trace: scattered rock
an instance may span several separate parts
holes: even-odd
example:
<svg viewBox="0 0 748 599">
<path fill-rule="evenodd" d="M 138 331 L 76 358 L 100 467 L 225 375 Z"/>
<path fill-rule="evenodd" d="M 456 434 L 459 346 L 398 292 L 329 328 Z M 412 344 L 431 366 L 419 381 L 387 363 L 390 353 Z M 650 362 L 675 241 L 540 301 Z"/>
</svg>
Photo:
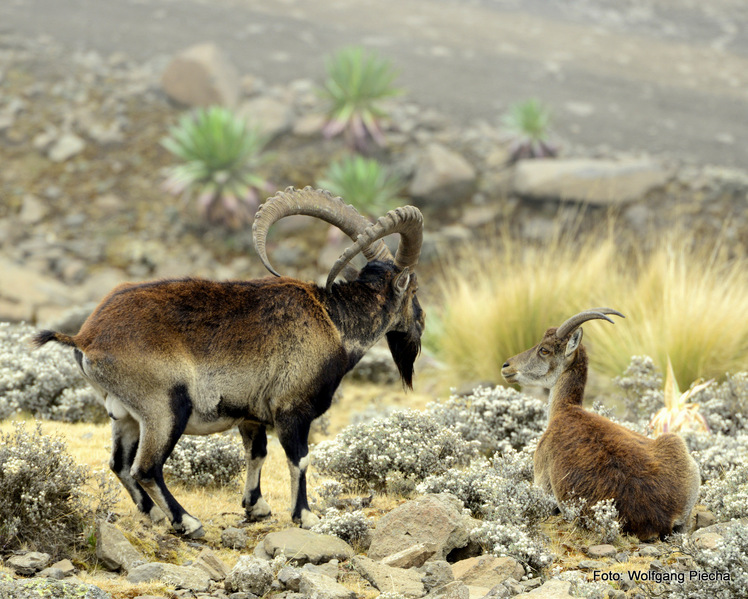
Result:
<svg viewBox="0 0 748 599">
<path fill-rule="evenodd" d="M 471 589 L 462 581 L 454 581 L 432 591 L 427 597 L 429 599 L 470 599 L 470 597 L 481 597 L 488 593 L 471 593 Z"/>
<path fill-rule="evenodd" d="M 225 578 L 224 582 L 224 586 L 227 592 L 232 593 L 242 592 L 262 596 L 268 592 L 274 579 L 273 573 L 268 563 L 261 559 L 251 556 L 243 555 Z"/>
<path fill-rule="evenodd" d="M 606 566 L 605 562 L 600 561 L 596 560 L 588 560 L 582 560 L 577 564 L 577 568 L 581 570 L 589 571 L 600 570 L 605 568 Z"/>
<path fill-rule="evenodd" d="M 28 225 L 33 225 L 40 222 L 49 214 L 49 210 L 46 204 L 36 196 L 32 194 L 26 194 L 22 200 L 21 209 L 18 215 L 18 219 L 21 224 Z"/>
<path fill-rule="evenodd" d="M 191 566 L 179 566 L 167 563 L 153 562 L 132 568 L 127 577 L 128 582 L 135 584 L 157 580 L 170 585 L 195 592 L 206 592 L 210 587 L 210 578 L 202 569 Z"/>
<path fill-rule="evenodd" d="M 238 110 L 238 114 L 246 119 L 249 126 L 256 127 L 261 135 L 269 140 L 273 139 L 290 130 L 293 122 L 293 112 L 288 104 L 276 98 L 268 96 L 258 96 L 243 103 Z"/>
<path fill-rule="evenodd" d="M 15 555 L 9 558 L 6 562 L 6 566 L 10 568 L 17 574 L 23 576 L 31 576 L 47 567 L 51 559 L 51 555 L 40 552 L 29 552 L 22 555 Z"/>
<path fill-rule="evenodd" d="M 615 557 L 617 552 L 616 548 L 612 545 L 608 544 L 600 544 L 600 545 L 589 546 L 587 553 L 591 558 L 595 559 L 609 557 Z"/>
<path fill-rule="evenodd" d="M 169 63 L 163 73 L 161 83 L 164 92 L 174 101 L 189 106 L 208 106 L 216 104 L 233 108 L 237 103 L 239 96 L 239 76 L 235 68 L 220 49 L 211 42 L 190 47 L 176 55 Z"/>
<path fill-rule="evenodd" d="M 229 572 L 226 566 L 214 552 L 207 548 L 204 548 L 195 561 L 195 566 L 205 571 L 212 580 L 219 581 L 225 579 Z"/>
<path fill-rule="evenodd" d="M 650 557 L 655 558 L 661 556 L 661 551 L 656 547 L 652 545 L 644 545 L 638 550 L 638 554 L 642 557 Z"/>
<path fill-rule="evenodd" d="M 419 543 L 389 556 L 381 560 L 383 564 L 388 566 L 407 569 L 410 568 L 423 566 L 428 559 L 433 556 L 436 550 L 434 546 L 430 544 Z"/>
<path fill-rule="evenodd" d="M 527 593 L 522 595 L 522 599 L 573 599 L 573 597 L 570 593 L 571 582 L 552 579 L 546 582 L 541 586 Z"/>
<path fill-rule="evenodd" d="M 706 528 L 715 524 L 716 522 L 716 518 L 714 514 L 709 510 L 703 509 L 695 512 L 695 530 Z"/>
<path fill-rule="evenodd" d="M 122 532 L 112 524 L 100 520 L 97 522 L 96 557 L 106 569 L 113 571 L 123 570 L 127 572 L 148 562 L 143 555 L 135 549 Z"/>
<path fill-rule="evenodd" d="M 355 553 L 351 547 L 338 537 L 322 534 L 299 528 L 291 528 L 282 531 L 268 534 L 258 546 L 262 546 L 262 550 L 272 558 L 283 555 L 291 562 L 300 565 L 307 563 L 318 564 L 327 562 L 333 559 L 343 560 L 350 559 Z"/>
<path fill-rule="evenodd" d="M 353 591 L 338 583 L 333 579 L 323 574 L 306 571 L 302 571 L 300 576 L 299 591 L 302 597 L 316 599 L 356 599 L 357 594 Z"/>
<path fill-rule="evenodd" d="M 223 546 L 232 549 L 242 550 L 246 548 L 247 544 L 247 535 L 246 530 L 233 527 L 228 527 L 221 532 L 221 541 Z"/>
<path fill-rule="evenodd" d="M 417 543 L 434 544 L 435 553 L 432 559 L 446 559 L 447 555 L 455 549 L 467 546 L 470 541 L 470 522 L 462 513 L 462 503 L 453 495 L 442 493 L 426 495 L 400 505 L 380 519 L 372 536 L 372 541 L 368 554 L 370 558 L 378 560 L 407 549 Z"/>
<path fill-rule="evenodd" d="M 394 568 L 375 561 L 365 556 L 355 556 L 352 560 L 352 564 L 362 577 L 368 581 L 382 593 L 389 592 L 411 598 L 418 598 L 424 596 L 426 592 L 421 579 L 421 575 L 418 571 L 411 569 Z"/>
<path fill-rule="evenodd" d="M 491 588 L 502 583 L 510 577 L 518 581 L 525 575 L 524 567 L 514 559 L 509 557 L 498 557 L 486 554 L 481 556 L 462 560 L 453 564 L 452 569 L 455 580 L 461 580 L 467 585 Z"/>
<path fill-rule="evenodd" d="M 454 581 L 454 577 L 451 565 L 446 560 L 436 560 L 427 562 L 417 570 L 422 574 L 421 580 L 427 592 L 437 589 Z"/>
<path fill-rule="evenodd" d="M 671 177 L 671 173 L 655 162 L 647 160 L 601 160 L 574 158 L 567 159 L 540 159 L 519 161 L 516 165 L 513 186 L 514 192 L 523 197 L 538 199 L 555 199 L 601 205 L 621 204 L 643 197 L 647 192 L 665 185 Z"/>
<path fill-rule="evenodd" d="M 44 599 L 52 597 L 56 599 L 111 599 L 110 595 L 94 585 L 65 581 L 59 581 L 48 578 L 36 578 L 25 580 L 19 580 L 5 579 L 0 573 L 0 597 L 11 599 Z"/>
<path fill-rule="evenodd" d="M 66 133 L 57 139 L 48 150 L 48 158 L 56 163 L 64 162 L 79 154 L 85 149 L 86 145 L 83 139 L 72 133 Z"/>
<path fill-rule="evenodd" d="M 409 193 L 420 205 L 445 205 L 466 197 L 472 192 L 476 184 L 477 174 L 475 168 L 461 155 L 438 143 L 430 143 L 422 153 L 418 161 L 413 179 L 409 187 Z"/>
<path fill-rule="evenodd" d="M 711 532 L 706 529 L 703 529 L 694 533 L 692 539 L 697 548 L 709 550 L 716 549 L 719 544 L 723 541 L 723 536 L 716 532 Z"/>
</svg>

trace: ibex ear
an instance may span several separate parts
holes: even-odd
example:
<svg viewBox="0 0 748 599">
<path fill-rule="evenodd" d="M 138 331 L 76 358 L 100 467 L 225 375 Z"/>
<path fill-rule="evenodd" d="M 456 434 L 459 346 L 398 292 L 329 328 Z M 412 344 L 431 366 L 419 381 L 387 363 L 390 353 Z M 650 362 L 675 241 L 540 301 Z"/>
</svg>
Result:
<svg viewBox="0 0 748 599">
<path fill-rule="evenodd" d="M 396 275 L 393 284 L 395 291 L 398 296 L 402 296 L 405 292 L 410 282 L 411 276 L 409 268 L 405 267 L 401 272 Z"/>
<path fill-rule="evenodd" d="M 565 357 L 569 357 L 579 346 L 581 342 L 583 336 L 583 332 L 581 328 L 577 328 L 571 336 L 567 344 L 565 351 Z"/>
</svg>

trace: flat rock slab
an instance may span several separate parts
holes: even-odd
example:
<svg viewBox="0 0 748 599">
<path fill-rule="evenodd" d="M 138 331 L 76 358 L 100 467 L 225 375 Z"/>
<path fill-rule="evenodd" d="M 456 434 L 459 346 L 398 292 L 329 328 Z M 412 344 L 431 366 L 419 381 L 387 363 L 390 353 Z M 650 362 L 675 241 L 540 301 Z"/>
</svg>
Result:
<svg viewBox="0 0 748 599">
<path fill-rule="evenodd" d="M 210 587 L 210 577 L 200 568 L 189 566 L 177 566 L 169 563 L 153 562 L 136 567 L 127 575 L 127 580 L 132 583 L 147 582 L 157 580 L 176 587 L 197 592 L 206 592 Z"/>
<path fill-rule="evenodd" d="M 354 550 L 340 538 L 330 535 L 322 534 L 299 528 L 291 528 L 282 531 L 268 534 L 260 545 L 265 554 L 272 558 L 282 555 L 291 562 L 301 566 L 306 563 L 319 564 L 335 559 L 342 561 L 352 558 L 355 554 Z"/>
<path fill-rule="evenodd" d="M 299 591 L 302 596 L 317 599 L 356 599 L 357 595 L 355 592 L 336 582 L 333 578 L 321 573 L 308 571 L 302 571 L 300 575 L 299 586 Z"/>
<path fill-rule="evenodd" d="M 535 199 L 556 199 L 581 202 L 599 205 L 613 205 L 629 202 L 643 197 L 646 193 L 667 183 L 671 177 L 671 173 L 660 165 L 650 160 L 613 160 L 571 159 L 540 159 L 519 161 L 515 167 L 513 186 L 514 192 L 520 196 Z"/>
<path fill-rule="evenodd" d="M 115 525 L 102 521 L 97 521 L 96 557 L 106 569 L 113 571 L 123 570 L 128 572 L 137 567 L 147 563 L 146 559 L 140 552 L 136 550 L 126 537 Z"/>
<path fill-rule="evenodd" d="M 457 562 L 451 566 L 455 580 L 461 581 L 470 586 L 485 587 L 491 588 L 511 578 L 519 582 L 525 574 L 525 570 L 519 562 L 510 557 L 498 557 L 491 555 L 482 555 Z"/>
<path fill-rule="evenodd" d="M 25 554 L 13 556 L 6 561 L 6 565 L 19 575 L 30 576 L 42 570 L 48 566 L 51 560 L 51 556 L 49 554 L 37 552 L 29 552 Z"/>
<path fill-rule="evenodd" d="M 593 559 L 609 557 L 615 557 L 617 553 L 616 549 L 613 545 L 607 544 L 601 544 L 599 545 L 590 546 L 588 550 L 588 555 Z"/>
<path fill-rule="evenodd" d="M 101 589 L 93 585 L 60 581 L 47 578 L 37 578 L 22 580 L 9 580 L 0 575 L 0 597 L 17 599 L 44 599 L 52 597 L 56 599 L 111 599 L 110 595 Z"/>
<path fill-rule="evenodd" d="M 415 570 L 391 567 L 373 560 L 364 556 L 357 556 L 352 559 L 353 568 L 382 593 L 389 592 L 409 598 L 416 598 L 423 597 L 426 593 L 420 573 Z"/>
<path fill-rule="evenodd" d="M 555 580 L 556 579 L 548 581 L 541 586 L 533 590 L 526 594 L 521 595 L 522 599 L 574 599 L 570 592 L 571 583 L 567 581 Z"/>
</svg>

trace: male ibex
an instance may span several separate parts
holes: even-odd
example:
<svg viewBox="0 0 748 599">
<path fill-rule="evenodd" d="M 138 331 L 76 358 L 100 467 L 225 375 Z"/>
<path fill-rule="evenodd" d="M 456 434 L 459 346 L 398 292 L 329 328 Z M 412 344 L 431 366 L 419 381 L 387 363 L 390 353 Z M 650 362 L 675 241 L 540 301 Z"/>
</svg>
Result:
<svg viewBox="0 0 748 599">
<path fill-rule="evenodd" d="M 392 210 L 373 224 L 336 196 L 307 187 L 303 190 L 288 189 L 273 196 L 258 210 L 253 227 L 255 246 L 264 265 L 276 275 L 267 258 L 264 241 L 271 225 L 285 216 L 300 214 L 314 216 L 335 225 L 355 241 L 334 264 L 324 287 L 287 277 L 218 282 L 198 279 L 183 279 L 119 285 L 106 296 L 74 337 L 46 330 L 35 336 L 37 346 L 53 340 L 73 347 L 76 360 L 85 377 L 101 392 L 112 420 L 113 445 L 110 464 L 140 510 L 158 520 L 165 513 L 175 530 L 194 538 L 202 534 L 201 523 L 186 512 L 165 486 L 161 469 L 182 434 L 210 434 L 238 425 L 246 452 L 247 476 L 242 504 L 250 521 L 270 516 L 270 509 L 260 492 L 260 470 L 267 453 L 265 427 L 273 425 L 287 457 L 291 475 L 292 518 L 307 529 L 318 519 L 309 509 L 305 492 L 310 422 L 326 411 L 341 380 L 371 346 L 385 336 L 404 383 L 410 387 L 425 318 L 416 295 L 417 284 L 414 272 L 422 244 L 422 214 L 411 205 Z M 333 284 L 337 275 L 361 251 L 368 261 L 355 280 Z M 394 233 L 402 236 L 394 259 L 381 238 Z"/>
<path fill-rule="evenodd" d="M 577 314 L 558 327 L 548 329 L 538 345 L 507 360 L 502 369 L 502 374 L 509 383 L 542 386 L 550 390 L 547 428 L 540 440 L 534 455 L 534 483 L 551 492 L 559 502 L 581 497 L 590 506 L 602 500 L 613 499 L 625 532 L 633 533 L 642 540 L 669 535 L 673 529 L 686 526 L 699 493 L 700 477 L 698 466 L 690 455 L 682 438 L 671 433 L 651 439 L 617 424 L 582 407 L 588 364 L 586 350 L 581 344 L 583 323 L 592 319 L 602 319 L 613 322 L 606 314 L 624 316 L 615 310 L 600 308 Z"/>
</svg>

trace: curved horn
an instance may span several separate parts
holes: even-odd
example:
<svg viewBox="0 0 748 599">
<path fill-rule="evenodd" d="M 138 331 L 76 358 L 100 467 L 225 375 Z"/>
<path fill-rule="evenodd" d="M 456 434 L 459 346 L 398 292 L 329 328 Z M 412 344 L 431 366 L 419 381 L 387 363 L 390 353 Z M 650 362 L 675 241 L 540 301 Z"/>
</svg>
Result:
<svg viewBox="0 0 748 599">
<path fill-rule="evenodd" d="M 618 311 L 608 308 L 597 308 L 584 311 L 570 318 L 558 327 L 556 331 L 556 337 L 561 339 L 573 331 L 587 321 L 595 319 L 602 319 L 614 324 L 614 321 L 606 316 L 606 314 L 615 315 L 624 318 L 626 317 Z"/>
<path fill-rule="evenodd" d="M 346 249 L 333 266 L 328 276 L 326 287 L 329 290 L 338 274 L 359 252 L 366 252 L 367 247 L 376 242 L 381 243 L 382 238 L 394 233 L 400 233 L 401 237 L 395 259 L 395 265 L 402 269 L 415 267 L 418 261 L 422 244 L 423 230 L 423 217 L 419 209 L 413 206 L 406 206 L 391 210 L 360 234 L 353 245 Z"/>
<path fill-rule="evenodd" d="M 315 190 L 309 186 L 299 191 L 291 186 L 269 198 L 260 206 L 256 213 L 252 229 L 255 248 L 265 267 L 276 276 L 281 276 L 270 264 L 266 250 L 266 237 L 271 226 L 280 219 L 292 215 L 305 215 L 315 217 L 334 225 L 355 241 L 372 223 L 359 213 L 353 206 L 345 204 L 342 199 L 324 190 Z M 362 250 L 368 261 L 392 259 L 392 255 L 382 240 Z"/>
</svg>

